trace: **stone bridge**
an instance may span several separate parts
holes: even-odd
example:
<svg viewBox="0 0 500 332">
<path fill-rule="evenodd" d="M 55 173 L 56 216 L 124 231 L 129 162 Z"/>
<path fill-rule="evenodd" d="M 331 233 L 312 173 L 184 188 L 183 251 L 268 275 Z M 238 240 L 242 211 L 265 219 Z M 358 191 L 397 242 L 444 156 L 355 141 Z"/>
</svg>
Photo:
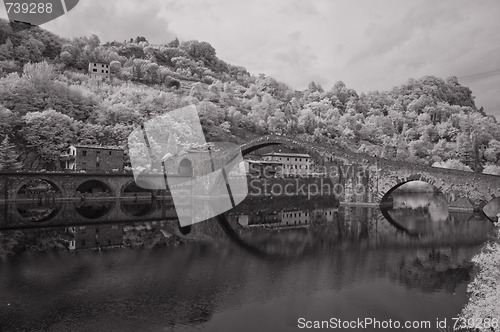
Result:
<svg viewBox="0 0 500 332">
<path fill-rule="evenodd" d="M 267 135 L 250 141 L 241 146 L 242 155 L 246 155 L 260 148 L 276 145 L 281 145 L 310 154 L 317 164 L 323 167 L 332 183 L 343 190 L 335 191 L 340 201 L 350 202 L 379 203 L 385 195 L 404 183 L 414 180 L 424 181 L 434 186 L 447 196 L 450 203 L 457 201 L 461 198 L 469 198 L 473 203 L 487 202 L 500 195 L 500 176 L 496 176 L 434 167 L 373 157 L 366 154 L 356 153 L 341 147 L 300 140 L 296 138 L 285 136 Z M 30 181 L 36 179 L 44 180 L 56 188 L 55 192 L 48 196 L 55 201 L 67 199 L 79 200 L 80 195 L 77 189 L 86 184 L 100 185 L 108 198 L 112 197 L 117 198 L 129 195 L 126 189 L 135 183 L 133 173 L 87 173 L 65 172 L 0 172 L 0 202 L 27 198 L 20 194 L 20 189 Z M 153 197 L 169 195 L 167 191 L 159 189 L 150 191 Z M 169 176 L 186 176 L 186 169 L 179 164 L 178 173 Z M 190 158 L 188 153 L 181 163 Z M 151 176 L 151 181 L 155 181 L 155 176 Z M 194 158 L 192 164 L 196 167 Z M 148 180 L 148 175 L 142 179 Z"/>
<path fill-rule="evenodd" d="M 400 161 L 396 161 L 375 157 L 361 153 L 357 153 L 339 146 L 334 146 L 313 142 L 309 142 L 286 136 L 268 135 L 253 140 L 242 145 L 241 148 L 244 155 L 264 147 L 276 145 L 283 145 L 303 153 L 309 153 L 316 163 L 323 166 L 332 181 L 342 186 L 344 192 L 339 192 L 340 201 L 351 202 L 380 203 L 383 197 L 401 185 L 410 181 L 417 180 L 426 182 L 438 189 L 447 197 L 451 207 L 462 198 L 466 198 L 477 205 L 481 202 L 487 202 L 500 195 L 500 176 L 440 168 Z"/>
</svg>

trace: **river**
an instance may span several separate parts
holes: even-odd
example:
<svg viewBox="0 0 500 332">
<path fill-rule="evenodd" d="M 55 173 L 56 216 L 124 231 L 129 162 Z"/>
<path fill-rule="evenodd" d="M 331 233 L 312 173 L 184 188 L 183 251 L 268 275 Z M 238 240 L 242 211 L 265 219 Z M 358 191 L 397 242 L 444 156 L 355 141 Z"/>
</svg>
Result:
<svg viewBox="0 0 500 332">
<path fill-rule="evenodd" d="M 188 235 L 181 234 L 172 220 L 78 226 L 73 228 L 54 227 L 3 231 L 0 240 L 4 249 L 13 247 L 15 254 L 3 255 L 0 262 L 0 331 L 296 331 L 303 324 L 324 321 L 332 322 L 371 319 L 382 324 L 393 322 L 420 324 L 420 328 L 398 330 L 439 331 L 436 320 L 445 320 L 449 331 L 453 325 L 453 320 L 467 301 L 466 287 L 475 274 L 470 259 L 493 233 L 492 223 L 479 215 L 450 213 L 443 217 L 438 197 L 427 196 L 435 207 L 418 210 L 423 195 L 396 199 L 406 202 L 402 213 L 395 202 L 388 221 L 378 208 L 342 207 L 328 197 L 321 198 L 252 199 L 225 216 L 232 235 L 227 234 L 216 219 L 196 224 Z M 349 330 L 377 330 L 371 325 Z M 413 201 L 413 211 L 406 211 Z"/>
</svg>

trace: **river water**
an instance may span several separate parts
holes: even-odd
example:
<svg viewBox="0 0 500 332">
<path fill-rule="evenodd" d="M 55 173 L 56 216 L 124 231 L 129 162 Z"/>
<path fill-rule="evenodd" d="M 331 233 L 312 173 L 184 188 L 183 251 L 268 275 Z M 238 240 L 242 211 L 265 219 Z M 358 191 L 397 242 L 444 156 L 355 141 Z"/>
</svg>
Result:
<svg viewBox="0 0 500 332">
<path fill-rule="evenodd" d="M 329 198 L 307 200 L 303 198 L 273 199 L 256 198 L 243 204 L 226 216 L 226 224 L 211 220 L 195 225 L 189 234 L 180 233 L 173 220 L 79 226 L 73 228 L 53 227 L 3 231 L 0 240 L 5 251 L 12 251 L 0 259 L 0 331 L 294 331 L 307 321 L 346 321 L 370 318 L 382 324 L 388 320 L 421 324 L 420 328 L 398 330 L 440 331 L 436 322 L 446 320 L 447 330 L 452 330 L 453 320 L 467 301 L 466 287 L 475 274 L 470 259 L 493 233 L 492 223 L 479 215 L 442 212 L 441 200 L 427 193 L 417 196 L 395 199 L 392 209 L 383 213 L 377 208 L 339 207 Z M 371 325 L 349 330 L 378 330 Z M 420 203 L 425 196 L 433 206 Z M 64 249 L 72 245 L 76 250 Z"/>
</svg>

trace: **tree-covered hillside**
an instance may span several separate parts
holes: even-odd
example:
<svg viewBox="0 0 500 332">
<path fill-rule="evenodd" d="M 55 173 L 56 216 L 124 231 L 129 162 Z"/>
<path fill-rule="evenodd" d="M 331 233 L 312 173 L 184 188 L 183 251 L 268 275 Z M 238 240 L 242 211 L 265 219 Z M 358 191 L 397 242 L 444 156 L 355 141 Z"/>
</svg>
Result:
<svg viewBox="0 0 500 332">
<path fill-rule="evenodd" d="M 445 80 L 433 76 L 411 79 L 389 91 L 376 91 L 360 94 L 340 81 L 327 90 L 312 81 L 306 91 L 296 91 L 266 75 L 252 76 L 242 67 L 231 65 L 218 58 L 215 50 L 208 42 L 174 40 L 158 45 L 149 44 L 143 36 L 121 42 L 101 43 L 96 35 L 68 40 L 38 28 L 23 30 L 0 19 L 0 141 L 7 135 L 16 148 L 25 169 L 57 169 L 59 152 L 70 143 L 98 144 L 126 146 L 127 138 L 132 129 L 143 121 L 188 104 L 197 104 L 207 139 L 240 142 L 254 136 L 269 133 L 300 136 L 304 139 L 346 146 L 354 150 L 388 158 L 445 166 L 466 164 L 479 171 L 486 166 L 487 172 L 498 172 L 500 161 L 500 125 L 482 109 L 477 109 L 470 89 L 461 85 L 454 76 Z M 87 68 L 89 62 L 109 62 L 113 76 L 110 81 L 91 78 L 80 71 Z"/>
</svg>

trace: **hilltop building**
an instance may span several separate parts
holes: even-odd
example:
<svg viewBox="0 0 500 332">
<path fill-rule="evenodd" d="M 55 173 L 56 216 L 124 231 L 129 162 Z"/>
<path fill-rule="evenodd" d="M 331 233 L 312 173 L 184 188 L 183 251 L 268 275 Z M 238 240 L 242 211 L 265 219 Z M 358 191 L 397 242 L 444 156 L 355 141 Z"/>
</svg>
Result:
<svg viewBox="0 0 500 332">
<path fill-rule="evenodd" d="M 123 170 L 124 162 L 124 150 L 118 147 L 85 145 L 71 145 L 61 154 L 60 159 L 62 164 L 62 168 L 67 170 L 82 171 L 119 171 Z"/>
<path fill-rule="evenodd" d="M 109 64 L 90 62 L 88 68 L 88 72 L 90 77 L 99 77 L 109 79 L 110 77 L 110 71 Z"/>
</svg>

